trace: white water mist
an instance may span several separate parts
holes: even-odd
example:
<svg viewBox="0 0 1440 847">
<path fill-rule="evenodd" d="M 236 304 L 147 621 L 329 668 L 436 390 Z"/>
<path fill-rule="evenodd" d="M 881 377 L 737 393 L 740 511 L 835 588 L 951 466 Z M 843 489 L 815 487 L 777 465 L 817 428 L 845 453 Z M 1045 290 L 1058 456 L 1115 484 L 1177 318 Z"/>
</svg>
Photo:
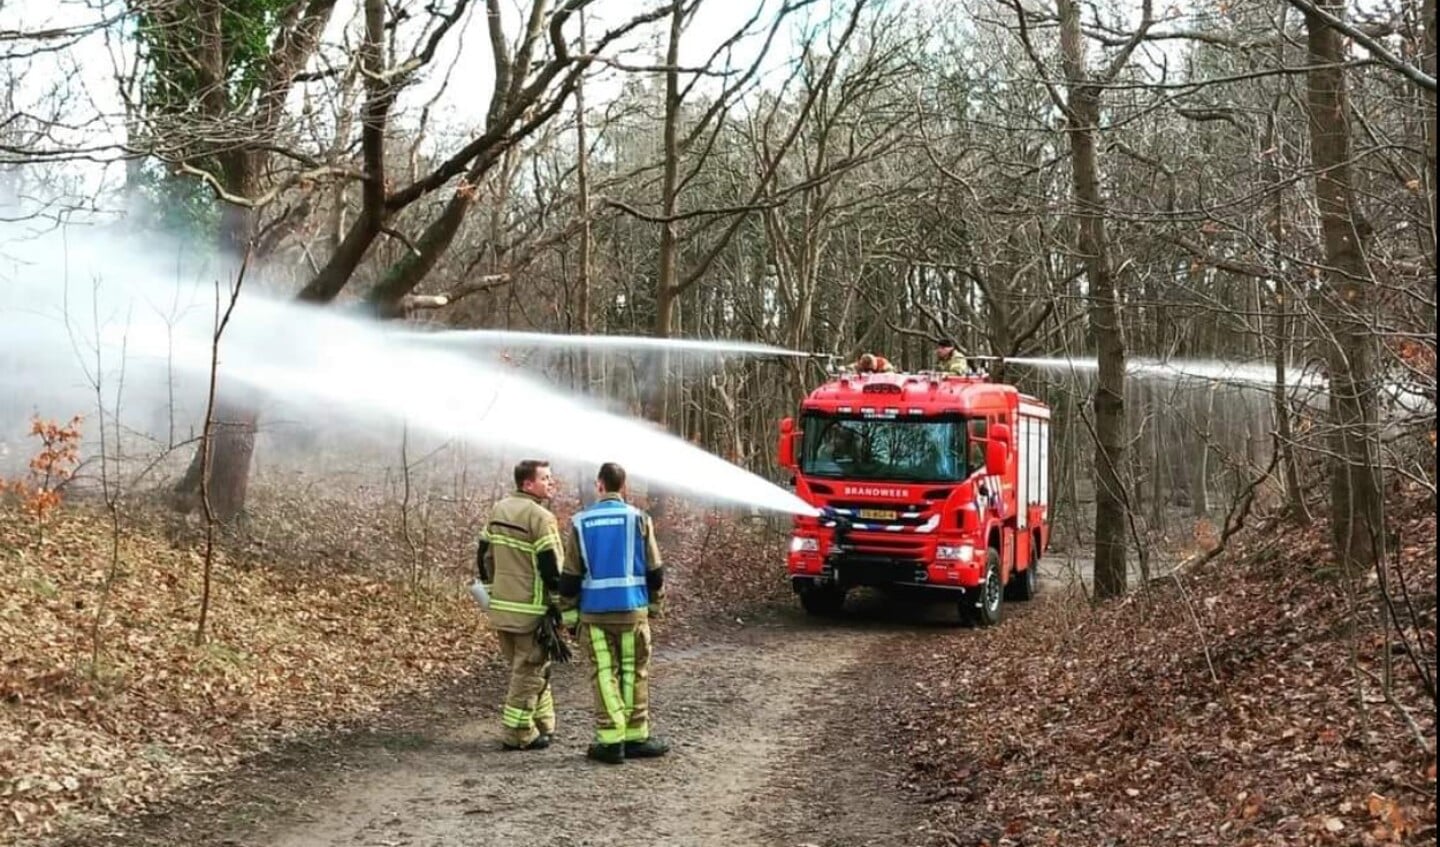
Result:
<svg viewBox="0 0 1440 847">
<path fill-rule="evenodd" d="M 1271 365 L 1215 360 L 1164 360 L 1145 358 L 1127 359 L 1126 367 L 1127 373 L 1136 376 L 1175 380 L 1198 380 L 1235 386 L 1273 386 L 1275 382 L 1275 368 Z M 1092 357 L 1008 358 L 1004 362 L 1050 370 L 1098 371 L 1098 360 Z M 1324 388 L 1324 380 L 1316 374 L 1288 368 L 1285 372 L 1285 385 L 1292 387 Z"/>
<path fill-rule="evenodd" d="M 1182 384 L 1199 382 L 1207 385 L 1246 389 L 1272 390 L 1276 381 L 1274 365 L 1216 360 L 1165 360 L 1135 358 L 1127 360 L 1127 374 L 1138 378 L 1158 379 Z M 1433 384 L 1426 386 L 1413 379 L 1379 382 L 1377 389 L 1380 416 L 1387 425 L 1386 433 L 1394 433 L 1396 425 L 1408 420 L 1433 418 L 1436 408 Z M 1328 382 L 1321 373 L 1287 368 L 1284 372 L 1284 386 L 1297 399 L 1317 409 L 1328 407 Z M 1057 357 L 1053 358 L 1006 358 L 1004 362 L 1049 370 L 1094 372 L 1098 370 L 1098 360 L 1092 357 Z"/>
<path fill-rule="evenodd" d="M 243 385 L 292 409 L 309 409 L 308 420 L 377 431 L 402 420 L 413 429 L 491 449 L 581 463 L 620 462 L 637 478 L 711 499 L 793 513 L 813 514 L 813 509 L 791 493 L 646 422 L 616 415 L 550 386 L 519 368 L 475 358 L 437 344 L 440 335 L 268 296 L 253 281 L 247 283 L 220 345 L 220 376 L 226 385 Z M 137 255 L 118 239 L 71 235 L 64 244 L 54 237 L 18 242 L 5 238 L 0 271 L 0 408 L 13 424 L 23 406 L 56 418 L 95 408 L 93 378 L 100 373 L 108 402 L 118 394 L 123 367 L 123 403 L 152 408 L 179 390 L 188 409 L 202 408 L 210 364 L 219 268 L 209 268 L 210 279 L 195 280 L 193 267 L 177 272 L 170 262 Z M 521 334 L 509 346 L 543 343 L 532 334 Z M 503 332 L 481 335 L 487 344 L 506 344 Z M 477 337 L 457 331 L 443 334 L 458 343 Z M 722 345 L 701 345 L 707 353 L 738 352 Z M 775 352 L 757 345 L 739 352 Z M 226 298 L 228 281 L 221 280 L 218 295 Z M 601 341 L 621 350 L 625 344 Z M 645 349 L 659 349 L 651 338 Z"/>
</svg>

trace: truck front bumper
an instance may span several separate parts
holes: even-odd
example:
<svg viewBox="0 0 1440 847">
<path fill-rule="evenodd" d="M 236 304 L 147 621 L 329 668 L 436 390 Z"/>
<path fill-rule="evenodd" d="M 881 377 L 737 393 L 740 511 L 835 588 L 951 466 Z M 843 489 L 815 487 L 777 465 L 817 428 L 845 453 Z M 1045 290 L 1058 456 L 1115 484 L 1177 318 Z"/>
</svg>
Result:
<svg viewBox="0 0 1440 847">
<path fill-rule="evenodd" d="M 792 555 L 789 562 L 789 574 L 795 583 L 803 582 L 807 585 L 833 583 L 844 587 L 867 586 L 907 585 L 943 589 L 964 589 L 980 585 L 984 571 L 980 563 L 965 563 L 948 561 L 928 562 L 915 559 L 856 553 L 847 553 L 825 557 Z"/>
</svg>

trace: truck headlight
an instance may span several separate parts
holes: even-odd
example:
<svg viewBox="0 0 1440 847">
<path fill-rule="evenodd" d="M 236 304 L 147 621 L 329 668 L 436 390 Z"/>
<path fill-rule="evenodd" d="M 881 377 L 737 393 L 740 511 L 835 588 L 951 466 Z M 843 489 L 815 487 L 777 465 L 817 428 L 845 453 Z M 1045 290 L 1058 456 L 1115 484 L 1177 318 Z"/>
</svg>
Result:
<svg viewBox="0 0 1440 847">
<path fill-rule="evenodd" d="M 974 553 L 974 546 L 970 544 L 961 544 L 957 545 L 938 545 L 935 557 L 939 560 L 956 560 L 964 562 L 970 561 Z"/>
<path fill-rule="evenodd" d="M 813 537 L 796 536 L 792 536 L 790 543 L 790 552 L 795 553 L 799 553 L 818 552 L 818 539 Z"/>
</svg>

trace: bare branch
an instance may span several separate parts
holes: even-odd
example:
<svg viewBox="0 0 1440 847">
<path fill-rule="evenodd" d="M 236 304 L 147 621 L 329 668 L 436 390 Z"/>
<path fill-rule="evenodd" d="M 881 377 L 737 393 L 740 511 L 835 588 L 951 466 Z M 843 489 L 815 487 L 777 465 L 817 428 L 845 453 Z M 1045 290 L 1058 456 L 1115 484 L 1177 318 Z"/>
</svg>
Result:
<svg viewBox="0 0 1440 847">
<path fill-rule="evenodd" d="M 1128 64 L 1133 52 L 1146 38 L 1147 34 L 1155 22 L 1153 15 L 1153 0 L 1142 0 L 1142 19 L 1139 26 L 1130 38 L 1113 58 L 1105 71 L 1099 76 L 1098 81 L 1104 84 L 1112 83 Z"/>
<path fill-rule="evenodd" d="M 265 192 L 251 196 L 240 195 L 227 190 L 220 179 L 211 172 L 182 161 L 175 163 L 175 168 L 179 171 L 198 178 L 207 185 L 218 199 L 235 206 L 252 209 L 267 206 L 282 194 L 295 186 L 318 181 L 330 177 L 340 176 L 356 180 L 365 179 L 364 175 L 350 168 L 338 166 L 325 166 L 291 175 Z"/>
<path fill-rule="evenodd" d="M 1426 73 L 1421 69 L 1396 57 L 1383 45 L 1362 28 L 1352 25 L 1308 0 L 1286 0 L 1294 7 L 1315 20 L 1320 21 L 1347 35 L 1373 55 L 1381 63 L 1404 76 L 1421 87 L 1431 92 L 1437 92 L 1437 82 L 1435 77 Z"/>
</svg>

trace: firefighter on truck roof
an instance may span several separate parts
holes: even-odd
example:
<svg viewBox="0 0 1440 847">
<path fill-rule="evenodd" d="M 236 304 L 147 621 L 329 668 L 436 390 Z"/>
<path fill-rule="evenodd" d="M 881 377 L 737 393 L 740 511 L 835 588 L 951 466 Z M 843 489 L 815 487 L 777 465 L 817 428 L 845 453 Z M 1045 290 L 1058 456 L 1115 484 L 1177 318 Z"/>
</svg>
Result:
<svg viewBox="0 0 1440 847">
<path fill-rule="evenodd" d="M 489 612 L 510 677 L 502 715 L 502 746 L 509 750 L 537 750 L 549 747 L 555 727 L 555 706 L 549 683 L 551 661 L 537 634 L 559 586 L 559 563 L 562 552 L 556 517 L 545 505 L 553 494 L 555 484 L 548 461 L 523 460 L 514 467 L 515 490 L 496 504 L 480 537 L 477 554 L 480 576 L 490 595 Z"/>
<path fill-rule="evenodd" d="M 887 373 L 894 372 L 895 368 L 891 362 L 883 356 L 870 353 L 863 353 L 855 362 L 851 364 L 851 368 L 857 373 Z"/>
<path fill-rule="evenodd" d="M 969 367 L 965 357 L 959 350 L 953 338 L 946 337 L 937 341 L 936 350 L 937 370 L 944 373 L 963 375 L 969 372 Z"/>
<path fill-rule="evenodd" d="M 590 658 L 596 721 L 595 740 L 586 753 L 589 758 L 609 764 L 620 764 L 630 758 L 653 758 L 669 751 L 667 742 L 650 734 L 648 688 L 651 642 L 648 615 L 660 615 L 664 577 L 663 563 L 650 516 L 625 501 L 626 473 L 618 463 L 608 462 L 600 467 L 595 486 L 600 499 L 574 516 L 559 589 L 565 624 L 577 628 L 580 643 Z"/>
</svg>

